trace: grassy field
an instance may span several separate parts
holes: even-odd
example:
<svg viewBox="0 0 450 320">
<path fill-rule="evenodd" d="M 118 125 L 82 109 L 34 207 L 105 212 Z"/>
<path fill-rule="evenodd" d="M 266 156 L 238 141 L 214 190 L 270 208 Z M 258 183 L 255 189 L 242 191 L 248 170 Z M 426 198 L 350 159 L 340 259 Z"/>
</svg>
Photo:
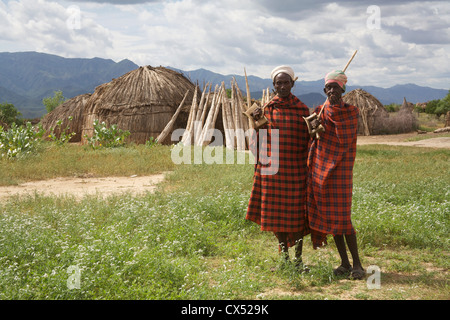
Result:
<svg viewBox="0 0 450 320">
<path fill-rule="evenodd" d="M 127 194 L 106 198 L 87 196 L 80 201 L 71 196 L 47 197 L 37 194 L 23 198 L 13 197 L 0 205 L 0 299 L 317 299 L 450 299 L 450 291 L 448 287 L 450 206 L 450 150 L 385 146 L 359 146 L 354 173 L 353 221 L 358 233 L 358 239 L 363 266 L 376 265 L 381 269 L 380 289 L 369 289 L 366 281 L 356 281 L 334 276 L 331 270 L 340 263 L 332 238 L 326 248 L 313 250 L 308 236 L 304 248 L 304 261 L 311 269 L 310 273 L 300 274 L 290 264 L 281 269 L 275 237 L 270 233 L 260 231 L 258 226 L 244 219 L 252 183 L 253 164 L 175 165 L 171 160 L 171 148 L 164 146 L 151 147 L 137 146 L 92 151 L 77 145 L 68 145 L 62 148 L 46 143 L 37 155 L 14 161 L 1 161 L 0 185 L 17 184 L 26 181 L 52 178 L 60 176 L 100 176 L 146 174 L 170 172 L 155 193 L 138 196 Z"/>
</svg>

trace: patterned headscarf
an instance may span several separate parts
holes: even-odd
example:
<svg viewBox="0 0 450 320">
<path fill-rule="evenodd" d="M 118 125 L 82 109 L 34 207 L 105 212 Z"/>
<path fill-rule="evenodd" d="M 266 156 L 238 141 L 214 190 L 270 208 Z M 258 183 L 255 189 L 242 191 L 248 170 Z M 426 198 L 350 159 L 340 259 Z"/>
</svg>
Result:
<svg viewBox="0 0 450 320">
<path fill-rule="evenodd" d="M 343 71 L 339 70 L 334 70 L 326 75 L 325 80 L 325 85 L 328 83 L 338 83 L 338 84 L 344 91 L 345 93 L 346 89 L 347 77 Z"/>
</svg>

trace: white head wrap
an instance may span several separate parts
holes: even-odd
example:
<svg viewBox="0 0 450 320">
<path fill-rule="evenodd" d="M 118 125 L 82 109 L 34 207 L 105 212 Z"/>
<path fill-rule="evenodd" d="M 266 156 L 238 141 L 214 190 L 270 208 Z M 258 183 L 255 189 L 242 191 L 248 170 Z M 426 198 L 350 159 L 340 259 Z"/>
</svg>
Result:
<svg viewBox="0 0 450 320">
<path fill-rule="evenodd" d="M 296 80 L 294 72 L 292 68 L 288 66 L 282 65 L 284 66 L 279 66 L 274 69 L 273 70 L 271 74 L 272 81 L 274 81 L 275 78 L 278 74 L 283 73 L 288 74 L 294 82 Z"/>
</svg>

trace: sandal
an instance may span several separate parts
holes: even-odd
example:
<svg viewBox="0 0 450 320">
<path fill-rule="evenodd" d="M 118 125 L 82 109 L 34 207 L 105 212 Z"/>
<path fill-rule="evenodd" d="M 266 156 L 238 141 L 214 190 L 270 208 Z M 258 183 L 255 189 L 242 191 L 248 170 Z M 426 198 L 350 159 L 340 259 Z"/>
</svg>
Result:
<svg viewBox="0 0 450 320">
<path fill-rule="evenodd" d="M 357 280 L 361 280 L 365 278 L 366 273 L 364 269 L 354 269 L 356 270 L 352 270 L 350 277 L 353 279 Z"/>
<path fill-rule="evenodd" d="M 336 276 L 340 276 L 350 274 L 352 271 L 352 267 L 349 267 L 347 268 L 341 265 L 337 268 L 333 270 L 333 274 Z"/>
</svg>

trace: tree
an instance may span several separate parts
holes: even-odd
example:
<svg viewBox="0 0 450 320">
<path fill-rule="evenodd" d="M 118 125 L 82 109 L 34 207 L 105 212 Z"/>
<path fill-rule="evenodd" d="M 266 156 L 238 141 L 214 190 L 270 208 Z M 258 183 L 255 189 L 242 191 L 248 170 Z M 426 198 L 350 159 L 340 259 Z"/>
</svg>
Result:
<svg viewBox="0 0 450 320">
<path fill-rule="evenodd" d="M 54 91 L 54 96 L 52 97 L 48 97 L 43 99 L 42 101 L 48 113 L 49 113 L 55 109 L 56 107 L 65 102 L 66 99 L 64 97 L 62 91 L 58 90 L 60 91 Z"/>
<path fill-rule="evenodd" d="M 425 112 L 428 114 L 435 114 L 435 111 L 437 106 L 440 101 L 441 100 L 432 100 L 428 102 L 427 103 L 427 107 L 426 105 Z"/>
<path fill-rule="evenodd" d="M 385 109 L 389 112 L 398 112 L 400 110 L 401 106 L 400 104 L 392 103 L 388 105 L 384 105 Z"/>
<path fill-rule="evenodd" d="M 11 123 L 17 123 L 15 124 L 20 125 L 22 124 L 22 120 L 18 118 L 21 116 L 21 113 L 17 110 L 13 104 L 7 103 L 2 103 L 4 104 L 0 104 L 0 121 L 1 121 L 9 125 L 13 124 Z"/>
<path fill-rule="evenodd" d="M 449 110 L 450 112 L 450 89 L 447 95 L 447 96 L 440 100 L 436 106 L 434 113 L 439 117 L 444 114 L 446 114 Z"/>
</svg>

